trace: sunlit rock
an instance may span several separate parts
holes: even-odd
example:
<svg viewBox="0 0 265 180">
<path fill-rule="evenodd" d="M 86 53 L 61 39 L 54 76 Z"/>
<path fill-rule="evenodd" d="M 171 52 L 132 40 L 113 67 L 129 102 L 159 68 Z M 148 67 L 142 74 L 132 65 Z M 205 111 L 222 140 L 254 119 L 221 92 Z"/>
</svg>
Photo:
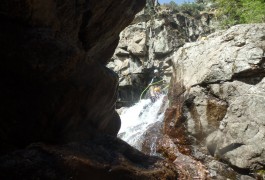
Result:
<svg viewBox="0 0 265 180">
<path fill-rule="evenodd" d="M 236 25 L 225 31 L 217 32 L 208 36 L 206 40 L 186 44 L 175 53 L 173 62 L 174 66 L 174 72 L 170 92 L 171 108 L 179 114 L 167 121 L 165 127 L 169 127 L 171 121 L 175 124 L 177 132 L 181 126 L 185 129 L 182 131 L 191 143 L 199 147 L 206 145 L 206 137 L 207 139 L 207 146 L 211 154 L 217 158 L 224 160 L 233 166 L 246 173 L 250 170 L 254 171 L 264 168 L 264 146 L 265 148 L 264 139 L 264 121 L 265 117 L 263 112 L 265 107 L 264 89 L 265 65 L 264 53 L 265 51 L 265 24 L 251 24 L 249 25 Z M 183 138 L 177 133 L 170 133 L 169 128 L 165 131 L 175 138 Z"/>
<path fill-rule="evenodd" d="M 203 35 L 207 35 L 215 30 L 211 25 L 212 16 L 206 13 L 200 15 L 196 18 L 182 12 L 176 12 L 166 6 L 158 5 L 154 7 L 154 2 L 151 1 L 147 3 L 146 8 L 137 14 L 133 22 L 120 33 L 120 40 L 117 48 L 111 60 L 107 66 L 118 74 L 120 78 L 119 80 L 120 84 L 119 90 L 119 94 L 121 101 L 118 103 L 128 106 L 138 101 L 138 98 L 143 90 L 150 82 L 153 77 L 153 70 L 157 68 L 160 72 L 163 79 L 169 83 L 172 72 L 172 56 L 176 50 L 187 42 L 195 41 Z M 129 66 L 122 69 L 119 68 L 119 61 L 124 61 L 129 60 Z M 140 83 L 133 83 L 132 79 L 137 81 Z"/>
</svg>

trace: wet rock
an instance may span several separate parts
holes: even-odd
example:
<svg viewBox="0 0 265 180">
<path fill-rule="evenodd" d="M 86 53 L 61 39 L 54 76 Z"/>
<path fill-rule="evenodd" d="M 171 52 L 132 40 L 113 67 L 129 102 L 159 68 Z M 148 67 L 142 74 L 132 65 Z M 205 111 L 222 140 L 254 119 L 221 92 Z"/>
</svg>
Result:
<svg viewBox="0 0 265 180">
<path fill-rule="evenodd" d="M 159 154 L 157 154 L 157 145 L 160 140 L 161 140 L 162 136 L 162 131 L 163 123 L 161 122 L 157 122 L 147 129 L 143 137 L 144 141 L 143 140 L 141 151 L 145 153 L 146 154 L 159 156 Z"/>
<path fill-rule="evenodd" d="M 205 92 L 204 88 L 198 86 L 190 89 L 189 93 L 186 97 L 187 101 L 183 104 L 185 104 L 183 111 L 184 114 L 185 112 L 185 117 L 189 119 L 189 123 L 187 125 L 188 132 L 193 136 L 197 138 L 198 139 L 202 139 L 209 134 L 218 128 L 222 119 L 223 119 L 226 114 L 228 105 L 228 103 L 224 100 L 217 98 L 214 96 L 210 95 L 206 92 Z"/>
<path fill-rule="evenodd" d="M 179 152 L 178 148 L 175 143 L 171 140 L 169 136 L 165 135 L 159 142 L 158 147 L 158 152 L 162 154 L 165 158 L 166 157 L 174 163 L 178 169 L 180 179 L 210 179 L 209 172 L 201 162 L 194 159 L 191 156 L 185 155 Z"/>
</svg>

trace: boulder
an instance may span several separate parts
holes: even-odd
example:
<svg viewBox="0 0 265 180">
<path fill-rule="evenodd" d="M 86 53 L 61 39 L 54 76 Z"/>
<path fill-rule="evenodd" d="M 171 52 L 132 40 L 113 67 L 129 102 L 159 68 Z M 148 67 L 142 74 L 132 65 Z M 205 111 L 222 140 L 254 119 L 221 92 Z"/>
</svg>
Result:
<svg viewBox="0 0 265 180">
<path fill-rule="evenodd" d="M 239 81 L 228 82 L 219 86 L 223 91 L 220 97 L 226 99 L 229 105 L 227 112 L 216 131 L 207 138 L 207 145 L 214 153 L 214 155 L 226 160 L 230 162 L 234 166 L 238 167 L 238 168 L 255 170 L 264 168 L 265 162 L 265 123 L 264 121 L 265 117 L 264 112 L 265 104 L 264 94 L 265 82 L 265 77 L 262 81 L 254 85 Z M 214 145 L 215 149 L 211 149 Z"/>
<path fill-rule="evenodd" d="M 265 162 L 264 145 L 264 121 L 265 117 L 263 112 L 265 101 L 264 95 L 265 79 L 265 59 L 264 55 L 265 49 L 265 24 L 251 24 L 249 25 L 236 25 L 225 31 L 220 31 L 210 35 L 205 40 L 186 44 L 175 53 L 173 58 L 174 70 L 171 86 L 171 109 L 178 112 L 181 115 L 175 116 L 179 121 L 170 120 L 175 124 L 180 122 L 181 126 L 186 130 L 182 131 L 189 137 L 189 142 L 194 142 L 195 144 L 207 146 L 212 155 L 227 162 L 234 167 L 246 172 L 259 170 L 264 168 Z M 178 138 L 177 132 L 172 137 Z M 166 131 L 170 134 L 171 131 Z"/>
</svg>

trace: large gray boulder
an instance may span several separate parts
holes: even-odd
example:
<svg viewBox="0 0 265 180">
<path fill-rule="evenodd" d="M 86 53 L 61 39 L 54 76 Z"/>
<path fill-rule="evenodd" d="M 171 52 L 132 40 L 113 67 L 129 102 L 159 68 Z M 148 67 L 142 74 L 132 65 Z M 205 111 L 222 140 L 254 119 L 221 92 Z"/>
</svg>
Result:
<svg viewBox="0 0 265 180">
<path fill-rule="evenodd" d="M 265 24 L 252 24 L 250 25 L 239 25 L 232 27 L 226 31 L 220 31 L 210 35 L 205 38 L 193 43 L 187 43 L 175 53 L 173 62 L 174 72 L 172 82 L 175 87 L 182 87 L 179 89 L 184 89 L 182 99 L 183 106 L 182 111 L 183 115 L 186 119 L 185 124 L 186 129 L 189 135 L 201 143 L 206 144 L 211 154 L 226 161 L 233 166 L 242 169 L 258 170 L 264 168 L 265 164 L 265 116 L 264 112 L 265 106 L 265 58 L 264 54 L 265 50 Z"/>
</svg>

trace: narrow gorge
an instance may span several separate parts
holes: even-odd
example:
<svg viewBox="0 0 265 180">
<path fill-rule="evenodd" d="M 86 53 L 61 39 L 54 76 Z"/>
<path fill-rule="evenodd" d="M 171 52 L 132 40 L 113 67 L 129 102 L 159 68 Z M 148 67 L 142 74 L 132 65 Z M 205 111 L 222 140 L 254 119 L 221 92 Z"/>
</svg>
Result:
<svg viewBox="0 0 265 180">
<path fill-rule="evenodd" d="M 265 84 L 265 24 L 239 24 L 224 30 L 220 29 L 215 6 L 207 1 L 197 1 L 206 9 L 197 11 L 174 9 L 168 4 L 161 4 L 156 0 L 124 0 L 118 1 L 72 0 L 37 0 L 33 1 L 23 0 L 4 0 L 0 5 L 0 50 L 2 59 L 0 69 L 1 84 L 0 89 L 0 179 L 75 179 L 79 180 L 126 179 L 182 179 L 199 180 L 217 179 L 246 180 L 265 179 Z M 154 75 L 154 70 L 158 70 L 164 81 L 163 95 L 154 102 L 144 95 Z"/>
<path fill-rule="evenodd" d="M 126 123 L 127 131 L 122 129 L 120 137 L 147 154 L 153 154 L 167 158 L 177 165 L 180 172 L 180 179 L 264 179 L 265 157 L 264 151 L 265 145 L 264 116 L 263 112 L 265 101 L 264 77 L 265 73 L 265 24 L 245 24 L 233 26 L 227 30 L 219 30 L 216 12 L 208 3 L 208 9 L 198 13 L 174 10 L 168 5 L 157 5 L 147 4 L 144 10 L 137 14 L 134 20 L 120 35 L 120 41 L 110 62 L 107 66 L 115 71 L 119 76 L 119 89 L 117 107 L 121 115 L 122 123 Z M 157 115 L 159 108 L 153 108 L 147 105 L 147 110 L 143 100 L 130 108 L 125 108 L 139 101 L 141 94 L 151 81 L 154 69 L 158 69 L 168 84 L 168 93 L 169 105 L 161 122 Z M 142 119 L 142 111 L 153 111 L 153 116 Z M 136 109 L 142 106 L 142 110 Z"/>
</svg>

